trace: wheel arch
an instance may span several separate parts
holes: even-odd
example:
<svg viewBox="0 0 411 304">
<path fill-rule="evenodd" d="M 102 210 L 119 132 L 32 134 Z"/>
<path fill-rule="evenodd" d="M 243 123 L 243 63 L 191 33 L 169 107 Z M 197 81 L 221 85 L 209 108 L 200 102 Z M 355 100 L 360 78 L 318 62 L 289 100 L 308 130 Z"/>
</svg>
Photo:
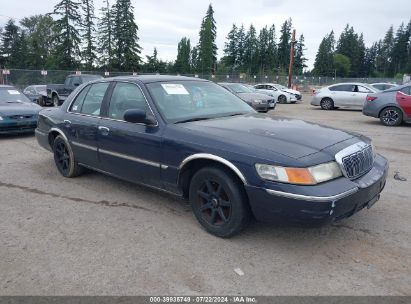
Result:
<svg viewBox="0 0 411 304">
<path fill-rule="evenodd" d="M 242 172 L 231 162 L 223 158 L 213 154 L 204 153 L 192 154 L 194 155 L 189 156 L 182 161 L 179 167 L 178 178 L 178 185 L 183 191 L 183 195 L 187 197 L 190 183 L 192 176 L 199 170 L 205 167 L 210 166 L 216 166 L 228 170 L 241 184 L 243 186 L 247 185 L 247 180 Z"/>
<path fill-rule="evenodd" d="M 385 105 L 379 110 L 378 114 L 378 118 L 382 117 L 381 116 L 382 111 L 383 111 L 388 108 L 392 107 L 396 108 L 400 110 L 403 116 L 403 120 L 405 116 L 406 116 L 404 111 L 403 110 L 398 104 L 394 104 L 390 103 L 390 104 Z"/>
<path fill-rule="evenodd" d="M 53 148 L 53 143 L 55 139 L 58 135 L 61 135 L 68 145 L 68 143 L 69 143 L 67 138 L 63 131 L 57 128 L 51 128 L 48 134 L 48 141 L 51 148 L 52 150 Z"/>
</svg>

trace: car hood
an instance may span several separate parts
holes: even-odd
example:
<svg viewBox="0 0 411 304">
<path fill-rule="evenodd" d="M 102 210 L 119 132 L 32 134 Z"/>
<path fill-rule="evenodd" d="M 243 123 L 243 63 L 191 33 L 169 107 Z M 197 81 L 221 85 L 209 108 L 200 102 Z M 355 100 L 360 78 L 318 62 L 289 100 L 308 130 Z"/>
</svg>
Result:
<svg viewBox="0 0 411 304">
<path fill-rule="evenodd" d="M 42 108 L 39 106 L 33 103 L 29 102 L 13 102 L 9 103 L 0 103 L 0 115 L 8 116 L 15 115 L 31 115 L 38 114 L 38 113 Z"/>
<path fill-rule="evenodd" d="M 246 101 L 252 101 L 257 99 L 258 100 L 269 100 L 270 98 L 268 95 L 259 93 L 237 93 L 238 96 L 242 99 Z"/>
<path fill-rule="evenodd" d="M 296 159 L 310 155 L 349 139 L 356 136 L 344 131 L 308 122 L 299 120 L 284 118 L 275 118 L 260 114 L 248 114 L 244 115 L 192 122 L 179 125 L 182 127 L 197 132 L 201 133 L 209 137 L 217 137 L 223 140 L 226 144 L 235 146 L 239 144 L 251 146 L 254 149 L 261 149 L 279 154 Z"/>
</svg>

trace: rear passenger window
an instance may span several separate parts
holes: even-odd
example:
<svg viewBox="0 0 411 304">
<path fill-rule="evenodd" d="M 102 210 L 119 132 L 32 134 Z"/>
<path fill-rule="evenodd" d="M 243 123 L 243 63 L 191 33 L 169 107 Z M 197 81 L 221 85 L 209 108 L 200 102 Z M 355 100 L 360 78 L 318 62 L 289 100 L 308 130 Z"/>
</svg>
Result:
<svg viewBox="0 0 411 304">
<path fill-rule="evenodd" d="M 92 84 L 84 99 L 83 104 L 80 111 L 82 114 L 86 114 L 95 116 L 99 116 L 100 114 L 100 110 L 103 99 L 106 91 L 109 85 L 109 82 L 105 82 L 101 83 L 98 83 Z"/>
<path fill-rule="evenodd" d="M 147 103 L 143 94 L 138 86 L 134 84 L 128 83 L 124 83 L 118 82 L 115 87 L 111 99 L 109 107 L 108 116 L 111 118 L 119 120 L 123 120 L 125 111 L 132 109 L 139 109 L 147 111 Z"/>
<path fill-rule="evenodd" d="M 407 95 L 411 95 L 411 87 L 406 87 L 400 90 L 400 91 L 405 94 Z"/>
<path fill-rule="evenodd" d="M 342 84 L 344 85 L 337 85 L 330 87 L 329 88 L 330 91 L 338 91 L 353 92 L 354 90 L 354 86 L 352 85 L 346 84 Z"/>
<path fill-rule="evenodd" d="M 91 86 L 89 85 L 88 85 L 78 94 L 75 100 L 72 104 L 69 110 L 70 112 L 79 113 L 81 112 L 81 107 L 82 109 L 83 102 Z"/>
</svg>

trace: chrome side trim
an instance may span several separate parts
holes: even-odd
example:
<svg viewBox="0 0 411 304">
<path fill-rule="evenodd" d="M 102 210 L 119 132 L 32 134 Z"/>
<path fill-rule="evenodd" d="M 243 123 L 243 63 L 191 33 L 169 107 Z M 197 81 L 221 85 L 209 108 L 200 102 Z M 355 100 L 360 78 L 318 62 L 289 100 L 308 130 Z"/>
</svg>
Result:
<svg viewBox="0 0 411 304">
<path fill-rule="evenodd" d="M 45 132 L 41 131 L 37 129 L 35 129 L 35 133 L 36 133 L 43 136 L 47 136 L 48 134 Z"/>
<path fill-rule="evenodd" d="M 50 129 L 49 133 L 53 131 L 58 132 L 63 138 L 67 143 L 69 143 L 68 139 L 64 133 L 64 132 L 59 129 L 59 128 L 54 127 Z"/>
<path fill-rule="evenodd" d="M 178 167 L 179 171 L 187 164 L 191 161 L 197 159 L 207 159 L 216 161 L 221 163 L 225 165 L 234 171 L 239 178 L 241 179 L 244 184 L 247 184 L 247 181 L 245 177 L 242 173 L 234 164 L 227 160 L 221 157 L 212 154 L 204 153 L 198 153 L 189 156 L 182 161 Z"/>
<path fill-rule="evenodd" d="M 154 162 L 147 160 L 130 156 L 125 154 L 115 152 L 107 150 L 102 149 L 98 149 L 99 152 L 105 154 L 117 157 L 144 164 L 160 168 L 161 164 L 156 162 Z"/>
<path fill-rule="evenodd" d="M 291 193 L 285 192 L 269 189 L 265 189 L 268 194 L 280 196 L 293 199 L 309 201 L 314 202 L 320 202 L 335 201 L 341 199 L 354 193 L 358 191 L 358 190 L 357 186 L 347 191 L 331 196 L 309 196 Z"/>
<path fill-rule="evenodd" d="M 97 151 L 97 147 L 85 144 L 80 143 L 75 141 L 71 141 L 72 145 L 83 148 L 88 149 L 93 151 Z"/>
</svg>

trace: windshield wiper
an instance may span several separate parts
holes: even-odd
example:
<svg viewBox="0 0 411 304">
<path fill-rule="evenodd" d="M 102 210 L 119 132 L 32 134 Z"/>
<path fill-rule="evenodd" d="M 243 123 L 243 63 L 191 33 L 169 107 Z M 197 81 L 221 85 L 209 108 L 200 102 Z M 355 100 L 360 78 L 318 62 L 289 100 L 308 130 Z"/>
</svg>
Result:
<svg viewBox="0 0 411 304">
<path fill-rule="evenodd" d="M 177 121 L 174 123 L 176 124 L 190 122 L 205 120 L 212 119 L 212 117 L 196 117 L 198 118 L 193 118 Z"/>
</svg>

